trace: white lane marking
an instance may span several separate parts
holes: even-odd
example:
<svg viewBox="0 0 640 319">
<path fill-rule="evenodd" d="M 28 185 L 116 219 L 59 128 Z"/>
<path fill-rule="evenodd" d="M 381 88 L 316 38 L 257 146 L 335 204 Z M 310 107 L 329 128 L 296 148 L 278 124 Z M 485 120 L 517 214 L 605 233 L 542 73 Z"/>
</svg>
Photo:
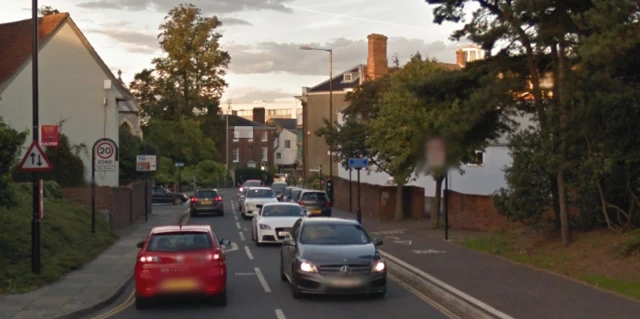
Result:
<svg viewBox="0 0 640 319">
<path fill-rule="evenodd" d="M 244 246 L 245 251 L 247 255 L 250 260 L 253 260 L 254 258 L 248 246 Z"/>
<path fill-rule="evenodd" d="M 271 291 L 271 290 L 267 282 L 260 269 L 261 268 L 255 267 L 257 268 L 254 268 L 256 274 L 265 292 L 270 293 Z"/>
<path fill-rule="evenodd" d="M 275 311 L 277 319 L 286 319 L 286 317 L 281 309 L 275 309 Z"/>
<path fill-rule="evenodd" d="M 240 223 L 238 222 L 236 222 L 237 229 L 240 230 L 241 228 Z"/>
<path fill-rule="evenodd" d="M 416 268 L 394 256 L 391 255 L 381 250 L 380 251 L 381 255 L 385 258 L 390 260 L 409 270 L 414 273 L 432 282 L 446 290 L 469 302 L 491 314 L 499 318 L 504 319 L 516 319 L 510 316 L 467 294 L 445 283 L 421 270 Z"/>
<path fill-rule="evenodd" d="M 237 222 L 238 220 L 238 219 L 237 215 L 234 214 L 234 218 Z"/>
<path fill-rule="evenodd" d="M 241 232 L 239 232 L 239 234 L 241 241 L 243 241 L 244 243 L 245 239 L 244 234 Z"/>
</svg>

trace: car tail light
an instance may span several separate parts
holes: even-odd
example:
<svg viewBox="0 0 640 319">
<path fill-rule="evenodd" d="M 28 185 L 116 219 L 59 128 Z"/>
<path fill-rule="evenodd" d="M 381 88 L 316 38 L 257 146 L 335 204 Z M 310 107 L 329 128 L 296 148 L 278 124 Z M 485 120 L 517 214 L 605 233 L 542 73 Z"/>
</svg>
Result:
<svg viewBox="0 0 640 319">
<path fill-rule="evenodd" d="M 327 201 L 325 203 L 325 207 L 331 207 L 331 202 Z"/>
<path fill-rule="evenodd" d="M 302 201 L 301 201 L 297 203 L 301 206 L 304 206 L 304 202 Z"/>
<path fill-rule="evenodd" d="M 145 263 L 156 263 L 160 262 L 160 258 L 156 256 L 141 256 L 139 259 L 140 262 Z"/>
<path fill-rule="evenodd" d="M 217 196 L 216 198 L 215 196 L 215 201 L 218 202 L 222 202 L 222 197 L 221 196 Z"/>
<path fill-rule="evenodd" d="M 191 197 L 191 202 L 194 203 L 198 202 L 198 198 L 193 197 L 192 199 Z"/>
</svg>

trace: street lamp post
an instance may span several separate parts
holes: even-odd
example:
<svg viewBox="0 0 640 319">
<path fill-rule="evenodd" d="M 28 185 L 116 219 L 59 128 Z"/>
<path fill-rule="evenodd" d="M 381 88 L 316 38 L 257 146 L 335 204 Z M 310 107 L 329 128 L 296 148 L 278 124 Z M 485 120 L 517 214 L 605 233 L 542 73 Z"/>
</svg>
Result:
<svg viewBox="0 0 640 319">
<path fill-rule="evenodd" d="M 332 88 L 333 72 L 332 59 L 333 53 L 332 49 L 327 49 L 315 48 L 308 46 L 302 46 L 298 49 L 302 50 L 317 51 L 324 51 L 329 53 L 329 117 L 330 129 L 333 125 L 333 103 L 332 92 L 333 92 Z M 332 184 L 333 170 L 332 172 L 333 162 L 333 154 L 332 145 L 329 145 L 329 177 L 326 185 Z M 327 194 L 332 198 L 328 198 L 333 201 L 332 194 Z"/>
<path fill-rule="evenodd" d="M 231 99 L 227 100 L 228 105 L 227 106 L 227 113 L 225 116 L 226 123 L 225 136 L 225 168 L 224 185 L 226 188 L 226 184 L 227 180 L 226 179 L 229 172 L 229 130 L 228 132 L 229 126 L 229 115 L 231 112 Z"/>
</svg>

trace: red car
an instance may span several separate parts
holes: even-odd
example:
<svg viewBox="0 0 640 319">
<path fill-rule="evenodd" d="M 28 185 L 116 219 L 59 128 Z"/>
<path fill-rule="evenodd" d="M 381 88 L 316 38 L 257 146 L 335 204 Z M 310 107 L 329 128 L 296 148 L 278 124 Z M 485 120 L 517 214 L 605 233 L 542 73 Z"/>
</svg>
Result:
<svg viewBox="0 0 640 319">
<path fill-rule="evenodd" d="M 227 272 L 223 246 L 229 245 L 230 241 L 226 239 L 218 241 L 210 226 L 206 225 L 179 225 L 156 227 L 152 229 L 146 240 L 138 243 L 140 249 L 135 267 L 134 277 L 135 285 L 135 303 L 137 309 L 144 309 L 153 306 L 154 298 L 184 295 L 200 295 L 212 298 L 213 303 L 220 306 L 226 306 L 227 302 L 226 289 Z"/>
</svg>

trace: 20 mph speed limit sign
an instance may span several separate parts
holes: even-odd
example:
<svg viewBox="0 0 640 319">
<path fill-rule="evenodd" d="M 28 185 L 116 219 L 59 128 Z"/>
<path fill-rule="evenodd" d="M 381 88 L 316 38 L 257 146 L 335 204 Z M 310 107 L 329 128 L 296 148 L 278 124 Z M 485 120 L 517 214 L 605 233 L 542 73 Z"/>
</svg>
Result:
<svg viewBox="0 0 640 319">
<path fill-rule="evenodd" d="M 116 171 L 116 144 L 108 140 L 98 141 L 94 148 L 94 167 L 95 171 Z"/>
</svg>

